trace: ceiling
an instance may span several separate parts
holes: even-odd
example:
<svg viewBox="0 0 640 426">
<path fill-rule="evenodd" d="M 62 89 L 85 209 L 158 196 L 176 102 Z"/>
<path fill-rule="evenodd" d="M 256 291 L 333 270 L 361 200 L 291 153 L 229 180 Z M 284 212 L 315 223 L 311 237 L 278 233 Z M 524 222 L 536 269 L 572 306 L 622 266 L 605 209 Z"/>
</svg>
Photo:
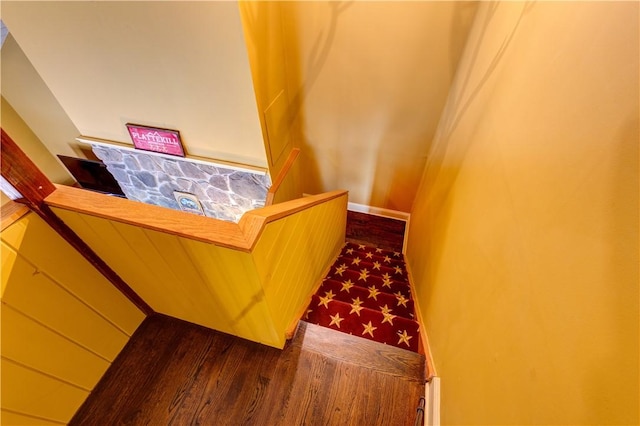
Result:
<svg viewBox="0 0 640 426">
<path fill-rule="evenodd" d="M 249 20 L 237 2 L 29 2 L 3 1 L 2 18 L 11 33 L 2 49 L 2 94 L 53 155 L 79 153 L 75 137 L 81 134 L 130 144 L 124 123 L 131 122 L 180 130 L 188 154 L 264 167 L 273 166 L 265 122 L 265 102 L 276 98 L 258 85 L 256 45 L 277 66 L 292 125 L 291 143 L 300 148 L 303 171 L 302 190 L 308 194 L 338 189 L 349 189 L 352 202 L 409 213 L 454 74 L 475 14 L 475 2 L 270 2 L 270 10 L 277 8 L 277 15 L 261 13 Z M 253 26 L 269 25 L 270 34 L 278 34 L 279 45 L 248 40 Z M 267 5 L 256 4 L 257 11 L 267 10 Z"/>
</svg>

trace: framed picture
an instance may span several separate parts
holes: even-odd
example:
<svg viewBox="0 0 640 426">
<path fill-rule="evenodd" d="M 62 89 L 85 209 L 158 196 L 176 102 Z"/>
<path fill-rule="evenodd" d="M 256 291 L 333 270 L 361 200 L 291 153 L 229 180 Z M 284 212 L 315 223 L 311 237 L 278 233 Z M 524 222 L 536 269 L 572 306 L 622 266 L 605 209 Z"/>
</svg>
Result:
<svg viewBox="0 0 640 426">
<path fill-rule="evenodd" d="M 204 216 L 205 215 L 201 204 L 198 198 L 193 194 L 178 191 L 174 191 L 174 196 L 181 210 L 187 212 L 196 214 Z"/>
<path fill-rule="evenodd" d="M 185 154 L 181 140 L 179 131 L 167 129 L 150 127 L 127 123 L 126 125 L 133 142 L 135 148 L 142 150 L 172 155 L 184 157 Z"/>
</svg>

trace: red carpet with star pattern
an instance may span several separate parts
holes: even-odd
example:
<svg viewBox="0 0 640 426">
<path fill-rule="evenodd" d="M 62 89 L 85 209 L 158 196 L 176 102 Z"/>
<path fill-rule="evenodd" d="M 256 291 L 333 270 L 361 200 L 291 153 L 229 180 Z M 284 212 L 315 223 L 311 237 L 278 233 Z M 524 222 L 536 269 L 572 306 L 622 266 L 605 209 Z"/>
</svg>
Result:
<svg viewBox="0 0 640 426">
<path fill-rule="evenodd" d="M 307 309 L 305 320 L 319 325 L 386 344 L 417 352 L 419 347 L 419 336 L 418 323 L 413 320 L 414 310 L 403 255 L 398 252 L 393 252 L 358 244 L 346 243 L 341 252 Z"/>
</svg>

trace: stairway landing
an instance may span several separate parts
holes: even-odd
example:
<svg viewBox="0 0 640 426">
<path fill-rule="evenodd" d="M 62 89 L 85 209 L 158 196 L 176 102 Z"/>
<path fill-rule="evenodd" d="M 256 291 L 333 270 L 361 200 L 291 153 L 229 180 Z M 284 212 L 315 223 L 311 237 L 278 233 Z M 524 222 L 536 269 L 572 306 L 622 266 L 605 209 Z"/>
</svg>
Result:
<svg viewBox="0 0 640 426">
<path fill-rule="evenodd" d="M 281 350 L 269 347 L 172 318 L 156 314 L 146 319 L 114 362 L 72 420 L 71 425 L 145 424 L 160 425 L 174 424 L 233 425 L 293 425 L 312 424 L 335 425 L 414 425 L 418 401 L 424 394 L 424 357 L 408 351 L 381 345 L 314 325 L 301 322 L 293 339 Z"/>
</svg>

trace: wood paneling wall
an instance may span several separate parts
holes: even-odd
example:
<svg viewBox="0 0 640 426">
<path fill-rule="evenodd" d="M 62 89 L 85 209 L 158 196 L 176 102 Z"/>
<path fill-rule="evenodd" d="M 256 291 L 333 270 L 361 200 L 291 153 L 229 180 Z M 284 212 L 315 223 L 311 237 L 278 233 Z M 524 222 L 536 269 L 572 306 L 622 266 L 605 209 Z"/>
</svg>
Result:
<svg viewBox="0 0 640 426">
<path fill-rule="evenodd" d="M 104 278 L 97 270 L 35 214 L 29 213 L 4 229 L 1 234 L 2 296 L 1 300 L 2 354 L 1 358 L 2 378 L 2 424 L 63 424 L 68 422 L 144 318 L 144 314 Z"/>
<path fill-rule="evenodd" d="M 325 271 L 344 243 L 345 237 L 347 197 L 344 196 L 268 224 L 252 253 L 258 275 L 262 283 L 266 299 L 277 330 L 286 330 L 300 315 L 300 308 L 307 306 L 309 296 L 313 293 Z"/>
<path fill-rule="evenodd" d="M 347 195 L 346 191 L 336 191 L 328 194 L 291 201 L 247 212 L 238 225 L 231 223 L 65 187 L 61 187 L 47 199 L 56 214 L 70 227 L 157 312 L 278 348 L 284 347 L 286 331 L 297 319 L 319 281 L 344 242 Z"/>
</svg>

